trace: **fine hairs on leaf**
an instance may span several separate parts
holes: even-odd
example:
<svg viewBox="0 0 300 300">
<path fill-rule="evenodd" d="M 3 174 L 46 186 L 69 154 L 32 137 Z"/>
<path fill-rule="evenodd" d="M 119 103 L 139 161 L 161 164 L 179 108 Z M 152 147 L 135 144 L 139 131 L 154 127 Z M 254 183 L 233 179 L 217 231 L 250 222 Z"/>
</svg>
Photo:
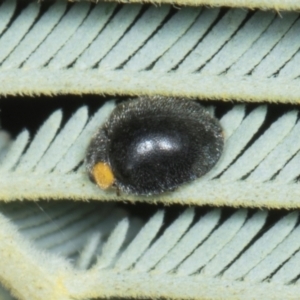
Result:
<svg viewBox="0 0 300 300">
<path fill-rule="evenodd" d="M 285 208 L 293 208 L 300 207 L 297 178 L 300 174 L 297 164 L 300 152 L 298 110 L 285 111 L 269 124 L 265 130 L 259 131 L 265 122 L 269 106 L 259 106 L 247 113 L 244 105 L 236 104 L 219 119 L 224 133 L 225 145 L 221 158 L 211 171 L 201 178 L 177 188 L 174 192 L 165 193 L 155 196 L 138 196 L 122 193 L 118 196 L 114 190 L 108 191 L 103 191 L 90 181 L 84 164 L 85 154 L 91 138 L 108 117 L 116 105 L 113 99 L 105 103 L 92 117 L 88 118 L 87 107 L 81 107 L 61 128 L 62 111 L 56 111 L 46 120 L 32 140 L 27 130 L 23 131 L 11 142 L 4 133 L 2 143 L 6 151 L 0 162 L 0 200 L 11 201 L 19 199 L 35 200 L 42 199 L 114 200 L 119 201 L 128 200 L 132 201 L 161 202 L 166 204 L 177 203 L 196 205 L 223 205 L 252 207 Z"/>
<path fill-rule="evenodd" d="M 290 110 L 284 109 L 271 119 L 273 103 L 299 103 L 300 92 L 299 77 L 300 50 L 298 0 L 242 1 L 220 0 L 165 0 L 157 6 L 134 3 L 129 4 L 55 1 L 50 2 L 5 0 L 0 3 L 0 96 L 77 95 L 96 95 L 167 96 L 211 100 L 206 110 L 218 118 L 223 130 L 225 144 L 221 159 L 206 175 L 171 192 L 151 197 L 134 196 L 100 189 L 88 178 L 84 161 L 87 148 L 94 134 L 104 123 L 116 105 L 115 99 L 110 99 L 96 111 L 90 114 L 90 106 L 81 105 L 69 118 L 67 110 L 57 109 L 44 119 L 35 131 L 23 129 L 16 133 L 0 130 L 0 300 L 143 299 L 250 299 L 298 299 L 300 292 L 300 237 L 299 214 L 300 200 L 299 183 L 300 167 L 299 110 L 295 104 Z M 222 113 L 215 100 L 231 102 Z M 173 4 L 185 4 L 178 10 Z M 233 99 L 244 103 L 232 103 Z"/>
<path fill-rule="evenodd" d="M 114 100 L 109 100 L 89 118 L 87 107 L 80 107 L 62 127 L 63 110 L 53 112 L 31 139 L 28 131 L 22 131 L 13 141 L 5 131 L 0 133 L 2 157 L 0 165 L 0 197 L 10 203 L 0 202 L 0 252 L 10 257 L 0 265 L 1 283 L 18 299 L 83 299 L 101 297 L 196 299 L 209 298 L 214 299 L 239 297 L 245 299 L 294 299 L 300 292 L 298 281 L 300 271 L 299 213 L 282 211 L 280 217 L 269 210 L 236 209 L 229 213 L 223 208 L 209 209 L 200 216 L 196 207 L 182 209 L 180 214 L 166 223 L 168 207 L 150 214 L 148 220 L 137 218 L 127 209 L 120 207 L 114 202 L 102 202 L 113 199 L 119 201 L 129 200 L 137 205 L 141 201 L 169 204 L 174 203 L 194 205 L 219 205 L 285 208 L 299 207 L 298 184 L 299 168 L 293 164 L 299 160 L 299 143 L 298 139 L 299 123 L 297 110 L 279 112 L 278 117 L 266 122 L 271 106 L 260 106 L 250 109 L 245 105 L 234 105 L 219 118 L 224 132 L 225 144 L 224 153 L 215 167 L 205 176 L 174 191 L 153 197 L 141 197 L 102 191 L 88 179 L 83 161 L 90 140 L 96 131 L 105 121 L 116 105 Z M 19 278 L 15 271 L 20 269 L 29 276 Z M 89 202 L 58 201 L 63 199 L 89 200 Z M 33 282 L 42 289 L 27 289 Z M 17 199 L 28 199 L 40 202 L 18 202 Z M 209 112 L 214 115 L 218 110 L 209 106 Z M 40 199 L 54 199 L 49 202 Z"/>
<path fill-rule="evenodd" d="M 87 203 L 60 201 L 45 203 L 41 202 L 37 207 L 33 202 L 1 204 L 0 225 L 0 249 L 2 254 L 10 253 L 9 258 L 3 261 L 0 266 L 2 283 L 19 299 L 85 299 L 95 297 L 157 298 L 166 297 L 173 299 L 231 299 L 235 297 L 246 299 L 295 299 L 300 291 L 300 287 L 297 279 L 300 273 L 299 212 L 282 213 L 280 217 L 271 211 L 263 210 L 232 209 L 228 212 L 224 209 L 207 209 L 204 214 L 198 209 L 190 207 L 165 224 L 168 208 L 152 213 L 148 220 L 134 221 L 135 217 L 115 204 L 95 202 Z M 27 289 L 27 284 L 34 284 L 42 288 Z M 128 241 L 128 233 L 134 228 L 134 235 Z M 27 272 L 25 278 L 16 269 Z"/>
<path fill-rule="evenodd" d="M 247 299 L 294 299 L 300 292 L 297 282 L 300 271 L 298 211 L 281 213 L 281 217 L 272 217 L 272 211 L 261 210 L 237 209 L 230 212 L 219 208 L 209 209 L 200 216 L 196 207 L 182 209 L 180 214 L 167 223 L 168 207 L 149 214 L 149 220 L 141 219 L 114 202 L 104 202 L 113 199 L 120 201 L 129 200 L 137 205 L 141 201 L 169 204 L 176 203 L 195 205 L 219 205 L 285 208 L 300 207 L 297 195 L 299 169 L 291 164 L 299 160 L 299 147 L 298 136 L 299 126 L 297 110 L 279 112 L 279 116 L 267 122 L 268 111 L 273 107 L 259 105 L 251 109 L 242 104 L 233 105 L 220 116 L 220 123 L 223 129 L 225 142 L 224 152 L 219 162 L 207 175 L 172 192 L 152 197 L 142 197 L 103 191 L 89 180 L 84 163 L 85 154 L 91 138 L 108 117 L 116 105 L 114 100 L 110 100 L 88 118 L 88 107 L 82 106 L 62 125 L 63 110 L 53 112 L 31 139 L 29 131 L 22 131 L 12 141 L 4 131 L 0 133 L 2 157 L 0 165 L 0 198 L 10 203 L 0 202 L 0 253 L 10 256 L 0 264 L 1 283 L 18 299 L 84 299 L 100 297 L 195 299 L 209 298 L 214 299 L 240 297 Z M 215 114 L 218 110 L 213 107 L 208 107 L 210 114 Z M 16 199 L 38 200 L 20 203 Z M 42 288 L 27 289 L 34 283 Z M 89 203 L 71 200 L 89 200 Z M 54 199 L 49 202 L 41 199 Z M 280 175 L 288 172 L 288 176 Z"/>
<path fill-rule="evenodd" d="M 192 4 L 193 8 L 185 6 L 177 9 L 167 3 L 159 5 L 146 7 L 137 3 L 126 5 L 111 3 L 74 2 L 68 5 L 63 1 L 25 3 L 20 7 L 17 0 L 5 0 L 0 6 L 0 95 L 48 95 L 71 94 L 145 95 L 152 96 L 159 94 L 166 96 L 195 97 L 203 99 L 230 101 L 234 99 L 250 102 L 269 102 L 298 103 L 300 92 L 298 81 L 299 73 L 299 13 L 287 10 L 300 8 L 297 0 L 284 1 L 276 0 L 269 1 L 247 0 L 240 2 L 229 0 L 175 0 L 180 4 Z M 274 9 L 258 11 L 250 10 L 257 7 Z M 223 4 L 234 8 L 226 9 L 218 8 Z M 201 4 L 209 5 L 209 7 L 198 6 Z M 244 8 L 236 8 L 237 4 Z"/>
</svg>

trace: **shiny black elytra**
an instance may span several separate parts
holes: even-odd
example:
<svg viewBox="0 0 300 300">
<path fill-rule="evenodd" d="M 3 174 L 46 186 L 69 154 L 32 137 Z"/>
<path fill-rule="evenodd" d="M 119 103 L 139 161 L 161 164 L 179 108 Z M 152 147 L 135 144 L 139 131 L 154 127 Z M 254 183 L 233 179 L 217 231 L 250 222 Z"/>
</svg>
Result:
<svg viewBox="0 0 300 300">
<path fill-rule="evenodd" d="M 150 195 L 172 190 L 179 185 L 202 176 L 210 170 L 219 159 L 223 149 L 223 139 L 222 130 L 218 121 L 209 114 L 199 103 L 189 100 L 158 97 L 149 98 L 143 97 L 118 104 L 104 125 L 93 138 L 87 151 L 86 162 L 88 172 L 91 179 L 104 189 L 113 186 L 122 192 L 140 195 Z"/>
</svg>

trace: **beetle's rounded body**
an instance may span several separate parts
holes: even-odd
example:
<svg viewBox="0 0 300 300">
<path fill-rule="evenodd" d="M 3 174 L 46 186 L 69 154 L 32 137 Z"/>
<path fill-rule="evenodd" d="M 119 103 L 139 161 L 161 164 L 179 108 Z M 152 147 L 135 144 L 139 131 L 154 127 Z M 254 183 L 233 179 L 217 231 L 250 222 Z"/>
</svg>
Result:
<svg viewBox="0 0 300 300">
<path fill-rule="evenodd" d="M 221 154 L 223 147 L 222 131 L 217 120 L 210 116 L 208 112 L 197 103 L 189 100 L 156 97 L 154 98 L 141 98 L 121 103 L 115 109 L 105 124 L 94 137 L 87 152 L 87 167 L 91 178 L 101 186 L 104 172 L 104 168 L 100 168 L 100 180 L 95 174 L 95 166 L 99 163 L 105 163 L 111 170 L 114 177 L 113 185 L 122 191 L 128 193 L 147 195 L 157 194 L 165 191 L 172 190 L 179 185 L 199 177 L 208 172 L 218 160 Z"/>
</svg>

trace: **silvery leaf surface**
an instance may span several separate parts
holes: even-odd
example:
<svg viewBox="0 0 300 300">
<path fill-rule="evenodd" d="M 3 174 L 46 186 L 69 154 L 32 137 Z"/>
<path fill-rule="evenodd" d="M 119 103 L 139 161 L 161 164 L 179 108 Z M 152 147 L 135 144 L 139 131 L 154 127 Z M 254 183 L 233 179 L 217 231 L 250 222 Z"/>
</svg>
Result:
<svg viewBox="0 0 300 300">
<path fill-rule="evenodd" d="M 263 10 L 268 9 L 273 9 L 279 13 L 286 10 L 298 10 L 300 6 L 298 0 L 287 0 L 283 1 L 277 0 L 269 0 L 271 1 L 264 0 L 258 1 L 260 0 L 238 0 L 240 1 L 232 0 L 177 0 L 173 1 L 167 0 L 159 0 L 161 1 L 156 0 L 154 3 L 157 4 L 167 3 L 180 5 L 184 5 L 195 6 L 204 5 L 210 7 L 217 7 L 221 6 L 232 7 L 238 7 L 254 9 L 258 8 Z M 129 3 L 149 3 L 153 4 L 153 1 L 145 0 L 142 1 L 138 0 L 133 0 Z M 124 3 L 128 3 L 127 1 L 123 0 L 118 2 Z"/>
<path fill-rule="evenodd" d="M 155 95 L 191 97 L 205 99 L 281 102 L 298 103 L 300 94 L 299 75 L 299 14 L 295 12 L 255 11 L 238 8 L 227 9 L 200 7 L 183 7 L 179 9 L 166 5 L 144 7 L 141 3 L 121 6 L 114 3 L 99 3 L 95 5 L 88 2 L 75 3 L 69 6 L 63 0 L 49 4 L 33 2 L 26 5 L 15 15 L 17 4 L 16 0 L 5 0 L 0 7 L 0 95 L 49 95 L 68 94 Z M 279 1 L 293 6 L 293 2 Z M 275 1 L 267 1 L 276 7 Z"/>
<path fill-rule="evenodd" d="M 157 197 L 134 197 L 102 191 L 89 181 L 83 162 L 87 146 L 96 129 L 102 124 L 115 106 L 114 100 L 108 102 L 92 116 L 84 105 L 64 122 L 65 111 L 59 110 L 50 115 L 35 134 L 25 129 L 14 138 L 5 130 L 0 131 L 0 281 L 0 298 L 5 300 L 66 299 L 124 298 L 143 299 L 299 299 L 299 211 L 271 211 L 264 208 L 300 208 L 299 175 L 300 157 L 298 109 L 285 110 L 275 119 L 269 122 L 268 115 L 272 106 L 236 104 L 220 117 L 225 139 L 225 148 L 221 160 L 206 176 L 173 192 Z M 235 100 L 265 102 L 299 103 L 299 14 L 295 12 L 277 12 L 282 9 L 299 9 L 298 1 L 192 1 L 183 3 L 249 7 L 273 8 L 273 11 L 255 11 L 235 8 L 227 9 L 200 7 L 178 9 L 165 4 L 157 7 L 135 4 L 122 6 L 114 3 L 76 3 L 68 5 L 63 1 L 44 3 L 5 0 L 0 4 L 0 96 L 13 95 L 105 94 L 122 95 L 157 94 L 216 100 Z M 153 204 L 185 204 L 170 222 L 171 206 L 149 213 L 146 219 L 111 200 L 133 202 L 135 206 L 142 202 Z M 247 207 L 244 209 L 208 208 L 204 204 L 212 206 Z"/>
<path fill-rule="evenodd" d="M 6 132 L 1 135 L 3 147 L 0 163 L 0 200 L 5 201 L 51 199 L 57 199 L 117 201 L 124 201 L 172 204 L 176 203 L 192 205 L 203 205 L 207 204 L 216 206 L 227 205 L 237 207 L 300 208 L 299 185 L 298 180 L 299 174 L 300 124 L 298 120 L 298 109 L 288 110 L 282 113 L 274 120 L 267 121 L 267 113 L 272 108 L 262 104 L 247 110 L 244 104 L 233 105 L 219 120 L 224 132 L 225 146 L 221 158 L 211 171 L 202 177 L 178 188 L 174 191 L 153 196 L 135 196 L 122 193 L 118 196 L 115 190 L 103 191 L 89 180 L 84 162 L 87 148 L 92 137 L 98 129 L 105 121 L 115 106 L 115 102 L 112 100 L 107 102 L 93 115 L 89 117 L 88 107 L 84 106 L 79 108 L 64 125 L 60 126 L 64 111 L 58 110 L 51 114 L 32 138 L 27 130 L 22 130 L 14 140 L 9 139 Z"/>
<path fill-rule="evenodd" d="M 189 207 L 171 218 L 169 208 L 159 209 L 151 213 L 147 219 L 141 218 L 128 210 L 111 203 L 92 202 L 88 203 L 66 201 L 52 202 L 47 203 L 43 202 L 11 203 L 0 205 L 0 251 L 2 259 L 0 266 L 1 281 L 16 299 L 68 299 L 121 298 L 140 299 L 148 298 L 157 299 L 163 298 L 174 299 L 297 299 L 300 291 L 299 279 L 300 269 L 300 258 L 299 254 L 300 242 L 299 211 L 277 213 L 264 210 L 206 208 L 202 209 Z M 13 299 L 3 289 L 3 299 Z"/>
</svg>

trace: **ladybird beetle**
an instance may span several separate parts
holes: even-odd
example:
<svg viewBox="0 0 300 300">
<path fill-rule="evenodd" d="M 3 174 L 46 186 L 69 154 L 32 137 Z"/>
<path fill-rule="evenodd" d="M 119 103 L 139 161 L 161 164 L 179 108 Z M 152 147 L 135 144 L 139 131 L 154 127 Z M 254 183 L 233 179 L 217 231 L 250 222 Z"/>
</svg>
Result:
<svg viewBox="0 0 300 300">
<path fill-rule="evenodd" d="M 157 96 L 157 97 L 144 97 L 128 100 L 117 105 L 103 126 L 96 133 L 92 139 L 87 151 L 86 164 L 89 176 L 100 188 L 105 189 L 115 187 L 119 191 L 139 195 L 151 195 L 173 190 L 180 185 L 200 177 L 209 171 L 220 158 L 224 145 L 222 130 L 218 120 L 213 117 L 197 102 L 185 99 L 166 98 Z"/>
</svg>

